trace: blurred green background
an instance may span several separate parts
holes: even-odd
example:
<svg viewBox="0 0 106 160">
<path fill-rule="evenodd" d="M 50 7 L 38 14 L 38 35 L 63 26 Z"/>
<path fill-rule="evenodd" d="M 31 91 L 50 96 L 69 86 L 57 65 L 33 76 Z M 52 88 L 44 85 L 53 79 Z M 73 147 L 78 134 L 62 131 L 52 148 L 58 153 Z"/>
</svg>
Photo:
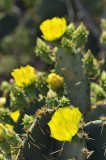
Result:
<svg viewBox="0 0 106 160">
<path fill-rule="evenodd" d="M 4 80 L 4 79 L 8 80 L 11 76 L 10 73 L 13 69 L 14 68 L 21 66 L 26 66 L 24 65 L 29 64 L 35 67 L 39 70 L 44 70 L 48 67 L 47 66 L 44 62 L 41 61 L 39 57 L 35 57 L 34 50 L 36 43 L 36 38 L 41 36 L 41 33 L 39 29 L 39 26 L 42 21 L 46 19 L 51 18 L 55 16 L 61 17 L 65 17 L 67 19 L 67 23 L 74 22 L 77 26 L 82 20 L 84 23 L 90 31 L 90 33 L 87 44 L 86 45 L 86 49 L 90 48 L 96 57 L 100 57 L 101 56 L 103 51 L 105 51 L 104 47 L 99 43 L 99 37 L 101 33 L 100 23 L 100 19 L 102 18 L 106 18 L 106 0 L 50 0 L 0 0 L 0 81 Z"/>
</svg>

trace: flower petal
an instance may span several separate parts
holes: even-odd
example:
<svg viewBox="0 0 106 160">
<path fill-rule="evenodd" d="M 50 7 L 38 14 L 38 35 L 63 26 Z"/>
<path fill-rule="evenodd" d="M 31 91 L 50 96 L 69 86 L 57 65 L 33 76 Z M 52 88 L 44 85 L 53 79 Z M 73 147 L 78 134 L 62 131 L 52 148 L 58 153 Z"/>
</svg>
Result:
<svg viewBox="0 0 106 160">
<path fill-rule="evenodd" d="M 50 128 L 51 136 L 56 139 L 62 141 L 71 141 L 72 137 L 77 133 L 79 128 L 78 129 L 78 125 L 81 119 L 81 114 L 79 110 L 77 109 L 79 108 L 74 108 L 70 109 L 69 107 L 65 107 L 63 108 L 59 108 L 54 114 L 48 124 Z"/>
</svg>

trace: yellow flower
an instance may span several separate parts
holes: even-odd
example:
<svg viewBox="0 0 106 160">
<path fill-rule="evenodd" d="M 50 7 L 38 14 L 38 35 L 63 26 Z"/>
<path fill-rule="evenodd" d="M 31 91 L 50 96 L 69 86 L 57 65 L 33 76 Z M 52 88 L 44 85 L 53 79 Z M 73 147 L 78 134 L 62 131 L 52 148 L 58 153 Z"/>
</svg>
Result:
<svg viewBox="0 0 106 160">
<path fill-rule="evenodd" d="M 46 40 L 49 41 L 51 41 L 59 39 L 61 37 L 62 37 L 66 30 L 66 22 L 65 18 L 61 18 L 55 17 L 54 18 L 45 20 L 40 26 L 40 30 L 42 31 L 43 35 L 42 37 Z"/>
<path fill-rule="evenodd" d="M 50 128 L 51 133 L 51 137 L 52 137 L 60 141 L 71 141 L 72 137 L 78 132 L 79 126 L 78 126 L 81 119 L 81 114 L 79 110 L 77 109 L 79 108 L 74 108 L 70 109 L 69 107 L 65 107 L 63 108 L 59 108 L 54 114 L 48 124 Z"/>
<path fill-rule="evenodd" d="M 18 110 L 14 111 L 16 112 L 10 112 L 10 114 L 12 118 L 14 121 L 14 122 L 18 122 L 17 121 L 20 115 L 20 111 Z"/>
<path fill-rule="evenodd" d="M 47 80 L 50 88 L 54 90 L 56 90 L 62 87 L 64 83 L 64 81 L 63 77 L 60 76 L 55 73 L 51 73 L 48 75 L 48 79 Z"/>
<path fill-rule="evenodd" d="M 10 114 L 11 118 L 15 121 L 13 122 L 17 122 L 17 121 L 20 115 L 20 111 L 18 110 L 17 110 L 13 112 L 10 112 Z M 5 128 L 6 127 L 13 130 L 14 128 L 14 126 L 10 124 L 5 124 Z"/>
<path fill-rule="evenodd" d="M 26 86 L 30 84 L 34 81 L 35 81 L 36 73 L 35 69 L 29 65 L 28 65 L 24 67 L 20 67 L 20 69 L 14 69 L 12 73 L 10 74 L 13 76 L 15 80 L 16 85 L 20 87 L 22 87 Z"/>
</svg>

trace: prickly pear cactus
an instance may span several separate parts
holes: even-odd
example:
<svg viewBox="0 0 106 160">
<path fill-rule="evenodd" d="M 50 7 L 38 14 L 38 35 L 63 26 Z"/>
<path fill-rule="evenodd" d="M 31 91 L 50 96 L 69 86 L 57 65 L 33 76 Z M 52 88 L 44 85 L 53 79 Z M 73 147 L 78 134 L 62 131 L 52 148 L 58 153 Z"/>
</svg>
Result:
<svg viewBox="0 0 106 160">
<path fill-rule="evenodd" d="M 42 36 L 43 40 L 38 37 L 35 49 L 36 55 L 49 64 L 51 69 L 50 73 L 42 72 L 37 71 L 35 68 L 29 65 L 15 69 L 11 74 L 13 78 L 11 81 L 10 87 L 1 87 L 3 93 L 0 99 L 0 120 L 0 160 L 88 160 L 86 159 L 95 160 L 106 160 L 106 83 L 105 58 L 100 63 L 93 55 L 90 50 L 84 52 L 84 46 L 89 32 L 83 24 L 83 22 L 76 27 L 73 23 L 67 25 L 65 18 L 54 17 L 54 18 L 45 21 L 40 25 L 40 29 L 42 32 Z M 5 99 L 8 95 L 10 92 L 10 105 L 8 109 L 5 108 Z M 105 34 L 104 32 L 100 39 L 101 42 L 105 44 Z M 105 21 L 103 21 L 103 29 L 104 30 L 106 29 L 105 25 Z"/>
<path fill-rule="evenodd" d="M 36 117 L 34 121 L 28 131 L 22 144 L 22 149 L 21 147 L 20 152 L 17 158 L 17 160 L 22 160 L 23 158 L 32 160 L 36 159 L 43 160 L 47 157 L 49 157 L 50 150 L 51 146 L 51 142 L 50 138 L 47 124 L 50 119 L 52 111 L 53 110 L 48 110 L 48 112 L 46 108 L 43 108 L 37 112 Z"/>
<path fill-rule="evenodd" d="M 101 100 L 101 101 L 96 104 L 93 107 L 92 105 L 92 110 L 89 112 L 88 113 L 86 118 L 85 119 L 86 122 L 91 122 L 87 127 L 86 125 L 84 129 L 85 131 L 89 135 L 90 139 L 91 140 L 87 141 L 87 146 L 89 149 L 90 150 L 94 150 L 95 152 L 91 155 L 91 159 L 95 159 L 100 160 L 100 159 L 105 160 L 106 158 L 105 152 L 106 148 L 105 146 L 106 142 L 106 102 Z"/>
<path fill-rule="evenodd" d="M 70 158 L 80 160 L 84 159 L 85 160 L 86 160 L 86 155 L 84 154 L 84 150 L 86 147 L 86 143 L 83 137 L 77 136 L 74 138 L 73 138 L 72 142 L 60 142 L 55 140 L 51 138 L 49 132 L 50 132 L 47 124 L 50 120 L 52 115 L 55 110 L 51 109 L 43 108 L 41 109 L 39 109 L 36 114 L 35 119 L 28 131 L 23 142 L 18 155 L 17 160 L 22 160 L 23 158 L 32 160 L 36 159 L 43 160 L 47 159 L 51 160 L 56 159 L 58 158 L 59 160 L 62 159 L 66 160 Z"/>
</svg>

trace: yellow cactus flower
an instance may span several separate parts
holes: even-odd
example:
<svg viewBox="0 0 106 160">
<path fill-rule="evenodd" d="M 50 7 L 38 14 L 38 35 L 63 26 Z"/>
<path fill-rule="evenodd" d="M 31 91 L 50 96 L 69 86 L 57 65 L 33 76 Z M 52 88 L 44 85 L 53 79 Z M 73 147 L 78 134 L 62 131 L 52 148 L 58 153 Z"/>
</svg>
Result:
<svg viewBox="0 0 106 160">
<path fill-rule="evenodd" d="M 11 118 L 15 121 L 13 122 L 17 122 L 17 121 L 20 115 L 20 111 L 18 110 L 17 110 L 13 112 L 10 112 L 10 114 Z M 5 124 L 5 128 L 6 127 L 13 130 L 14 126 L 9 124 Z"/>
<path fill-rule="evenodd" d="M 20 87 L 22 87 L 26 86 L 30 84 L 34 81 L 35 81 L 36 76 L 36 72 L 34 68 L 29 65 L 28 65 L 24 67 L 20 67 L 20 69 L 14 69 L 12 73 L 10 74 L 14 77 L 16 85 Z"/>
<path fill-rule="evenodd" d="M 20 111 L 18 110 L 14 111 L 16 112 L 10 112 L 10 114 L 12 118 L 14 121 L 14 122 L 18 122 L 17 121 L 20 115 Z"/>
<path fill-rule="evenodd" d="M 51 73 L 48 75 L 48 79 L 47 80 L 50 88 L 54 90 L 56 90 L 62 87 L 64 83 L 64 81 L 63 77 L 60 76 L 55 73 Z"/>
<path fill-rule="evenodd" d="M 40 30 L 42 31 L 43 35 L 42 37 L 46 40 L 49 41 L 53 41 L 58 39 L 62 37 L 66 30 L 66 22 L 65 18 L 61 18 L 55 17 L 51 19 L 48 19 L 43 22 L 42 23 L 40 26 Z"/>
<path fill-rule="evenodd" d="M 79 123 L 81 119 L 82 116 L 81 113 L 78 108 L 72 108 L 72 109 L 68 107 L 63 107 L 65 108 L 59 108 L 54 114 L 48 124 L 50 128 L 51 136 L 52 137 L 60 141 L 71 141 L 72 137 L 75 136 L 75 135 L 78 131 L 79 127 Z"/>
</svg>

